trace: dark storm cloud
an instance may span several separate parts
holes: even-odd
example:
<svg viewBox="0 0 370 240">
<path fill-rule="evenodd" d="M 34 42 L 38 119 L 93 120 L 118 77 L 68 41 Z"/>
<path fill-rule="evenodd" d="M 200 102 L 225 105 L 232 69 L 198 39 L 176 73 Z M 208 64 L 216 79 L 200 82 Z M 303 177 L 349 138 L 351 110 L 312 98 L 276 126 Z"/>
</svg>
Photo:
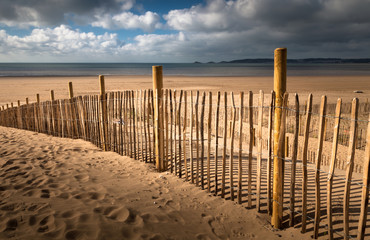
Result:
<svg viewBox="0 0 370 240">
<path fill-rule="evenodd" d="M 121 10 L 127 10 L 132 7 L 132 0 L 56 0 L 2 0 L 0 3 L 0 22 L 10 26 L 26 26 L 30 25 L 37 26 L 46 26 L 62 24 L 67 22 L 69 16 L 71 18 L 75 17 L 79 19 L 86 19 L 93 18 L 95 14 L 100 13 L 111 12 L 115 13 Z"/>
</svg>

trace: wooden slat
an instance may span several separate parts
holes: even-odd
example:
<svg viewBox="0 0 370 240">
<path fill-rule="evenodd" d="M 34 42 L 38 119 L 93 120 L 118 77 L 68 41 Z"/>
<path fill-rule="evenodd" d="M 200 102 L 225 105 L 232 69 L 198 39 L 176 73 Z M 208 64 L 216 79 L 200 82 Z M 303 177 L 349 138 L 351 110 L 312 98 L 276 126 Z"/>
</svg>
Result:
<svg viewBox="0 0 370 240">
<path fill-rule="evenodd" d="M 191 183 L 194 183 L 194 170 L 193 153 L 193 126 L 194 118 L 193 107 L 194 109 L 193 102 L 193 93 L 191 90 L 190 95 L 191 99 L 190 100 L 190 131 L 190 137 L 189 141 L 190 149 L 190 167 Z"/>
<path fill-rule="evenodd" d="M 215 192 L 216 197 L 218 193 L 218 150 L 219 136 L 218 138 L 219 122 L 220 102 L 221 94 L 218 90 L 217 95 L 217 97 L 215 121 L 215 178 L 214 180 Z"/>
<path fill-rule="evenodd" d="M 243 149 L 242 145 L 243 141 L 243 124 L 244 96 L 244 92 L 240 92 L 240 98 L 239 117 L 239 140 L 238 159 L 238 194 L 237 196 L 238 200 L 238 204 L 241 204 L 242 202 L 242 188 L 243 178 L 242 180 L 243 172 L 243 168 L 242 155 Z"/>
<path fill-rule="evenodd" d="M 358 125 L 357 121 L 358 117 L 358 110 L 359 102 L 357 98 L 352 99 L 351 121 L 350 126 L 350 139 L 348 148 L 348 152 L 346 166 L 346 176 L 344 196 L 343 209 L 343 219 L 344 239 L 349 240 L 349 213 L 350 195 L 352 176 L 353 171 L 354 167 L 354 161 L 356 149 L 356 137 L 358 129 Z"/>
<path fill-rule="evenodd" d="M 248 208 L 252 208 L 252 176 L 253 152 L 253 92 L 249 90 L 248 101 L 248 110 L 249 112 L 248 117 L 249 123 L 248 121 L 249 135 L 249 142 L 248 161 Z"/>
<path fill-rule="evenodd" d="M 184 113 L 183 130 L 183 150 L 184 166 L 185 180 L 188 181 L 188 171 L 187 154 L 186 156 L 187 152 L 186 143 L 187 139 L 186 135 L 187 131 L 186 132 L 187 128 L 187 91 L 184 91 Z"/>
<path fill-rule="evenodd" d="M 258 119 L 257 140 L 257 189 L 257 193 L 256 206 L 258 213 L 260 210 L 261 188 L 262 167 L 262 134 L 263 114 L 264 94 L 262 90 L 260 90 L 259 98 L 258 111 Z"/>
<path fill-rule="evenodd" d="M 195 124 L 196 142 L 196 179 L 195 177 L 196 186 L 199 186 L 199 119 L 198 114 L 199 96 L 199 91 L 197 91 L 196 94 L 195 111 Z"/>
<path fill-rule="evenodd" d="M 224 96 L 224 125 L 223 142 L 223 146 L 222 165 L 222 170 L 221 189 L 221 197 L 224 198 L 225 194 L 226 173 L 226 163 L 227 145 L 227 94 L 225 91 Z"/>
<path fill-rule="evenodd" d="M 182 137 L 181 120 L 181 108 L 182 104 L 183 90 L 180 91 L 179 104 L 177 117 L 178 119 L 178 136 L 179 134 L 178 143 L 178 163 L 178 172 L 180 179 L 182 176 Z"/>
<path fill-rule="evenodd" d="M 295 206 L 295 191 L 296 171 L 296 165 L 298 149 L 299 131 L 299 127 L 300 121 L 299 123 L 300 118 L 299 109 L 299 99 L 298 94 L 295 94 L 295 110 L 294 108 L 295 114 L 295 123 L 293 143 L 292 150 L 292 154 L 291 161 L 292 159 L 291 166 L 291 170 L 290 191 L 290 205 L 289 224 L 292 228 L 294 226 Z"/>
<path fill-rule="evenodd" d="M 314 229 L 314 236 L 315 240 L 318 236 L 319 230 L 321 208 L 320 189 L 320 171 L 321 163 L 322 151 L 323 147 L 325 123 L 326 107 L 326 103 L 327 99 L 326 96 L 322 96 L 319 115 L 319 123 L 318 121 L 319 126 L 318 139 L 318 144 L 316 157 L 315 161 L 316 165 L 315 178 L 315 208 Z"/>
<path fill-rule="evenodd" d="M 333 239 L 333 233 L 332 212 L 332 193 L 334 174 L 335 167 L 337 155 L 338 140 L 339 128 L 341 112 L 341 103 L 342 103 L 341 99 L 338 99 L 336 109 L 335 117 L 335 121 L 333 135 L 333 141 L 331 157 L 330 163 L 330 167 L 328 175 L 327 188 L 327 208 L 328 230 L 328 235 L 329 239 Z"/>
<path fill-rule="evenodd" d="M 360 214 L 357 239 L 359 240 L 363 240 L 365 236 L 366 223 L 367 219 L 368 204 L 369 198 L 370 176 L 370 113 L 369 115 L 368 126 L 367 130 L 366 145 L 363 164 L 363 177 L 361 203 Z"/>
<path fill-rule="evenodd" d="M 307 155 L 308 151 L 309 131 L 311 118 L 312 110 L 312 94 L 309 94 L 307 103 L 306 114 L 304 133 L 303 153 L 302 154 L 302 224 L 301 229 L 302 233 L 306 233 L 307 212 L 307 185 L 308 179 L 307 172 Z"/>
<path fill-rule="evenodd" d="M 208 124 L 207 137 L 207 192 L 210 192 L 211 190 L 211 176 L 211 137 L 212 127 L 211 129 L 212 121 L 212 92 L 209 92 L 209 98 L 208 119 L 207 126 Z"/>
<path fill-rule="evenodd" d="M 230 190 L 231 200 L 234 201 L 234 177 L 233 179 L 234 173 L 233 161 L 234 153 L 234 138 L 235 132 L 236 114 L 236 110 L 234 96 L 233 92 L 231 92 L 232 107 L 232 123 L 230 131 L 231 134 L 230 139 L 230 147 L 229 166 L 229 170 L 230 186 Z"/>
<path fill-rule="evenodd" d="M 204 146 L 204 119 L 205 105 L 205 101 L 206 95 L 204 91 L 203 93 L 201 107 L 201 112 L 200 125 L 200 129 L 201 147 L 201 169 L 200 173 L 201 177 L 201 187 L 204 191 L 204 151 L 205 153 Z"/>
<path fill-rule="evenodd" d="M 271 99 L 269 112 L 268 127 L 268 144 L 267 148 L 268 152 L 267 167 L 267 200 L 268 200 L 267 204 L 268 214 L 271 215 L 272 213 L 272 182 L 271 184 L 272 178 L 272 162 L 273 156 L 272 152 L 273 148 L 273 119 L 275 103 L 275 93 L 273 90 L 271 93 Z"/>
</svg>

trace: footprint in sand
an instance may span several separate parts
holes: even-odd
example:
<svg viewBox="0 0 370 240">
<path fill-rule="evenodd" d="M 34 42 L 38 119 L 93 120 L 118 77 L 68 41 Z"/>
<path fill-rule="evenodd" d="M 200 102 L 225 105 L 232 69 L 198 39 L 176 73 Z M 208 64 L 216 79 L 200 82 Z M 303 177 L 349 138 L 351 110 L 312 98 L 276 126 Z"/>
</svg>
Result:
<svg viewBox="0 0 370 240">
<path fill-rule="evenodd" d="M 89 175 L 84 174 L 80 174 L 75 176 L 74 176 L 77 181 L 82 182 L 80 183 L 87 182 L 89 179 Z"/>
</svg>

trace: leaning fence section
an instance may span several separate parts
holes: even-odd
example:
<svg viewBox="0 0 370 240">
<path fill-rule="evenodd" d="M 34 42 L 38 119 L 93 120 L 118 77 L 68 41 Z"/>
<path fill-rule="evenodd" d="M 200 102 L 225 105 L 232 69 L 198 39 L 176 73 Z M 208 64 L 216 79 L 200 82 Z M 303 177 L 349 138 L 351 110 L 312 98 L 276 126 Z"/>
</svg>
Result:
<svg viewBox="0 0 370 240">
<path fill-rule="evenodd" d="M 276 156 L 273 152 L 273 124 L 275 105 L 274 93 L 246 93 L 206 92 L 165 89 L 160 93 L 149 89 L 111 92 L 28 104 L 6 109 L 0 112 L 0 125 L 43 133 L 59 137 L 78 138 L 86 140 L 107 151 L 113 151 L 123 155 L 150 163 L 155 163 L 158 152 L 163 154 L 165 168 L 172 173 L 216 195 L 239 203 L 266 213 L 271 214 L 273 189 L 272 180 L 274 156 L 282 159 L 284 164 L 283 180 L 284 184 L 283 193 L 284 226 L 300 227 L 304 232 L 311 228 L 313 237 L 328 236 L 330 240 L 336 237 L 364 239 L 368 211 L 369 165 L 369 104 L 360 104 L 356 98 L 350 103 L 326 104 L 326 97 L 321 98 L 321 105 L 312 105 L 312 95 L 307 99 L 299 99 L 297 95 L 285 96 L 281 128 L 284 135 L 279 138 L 279 152 Z M 155 142 L 156 134 L 163 134 L 163 141 L 159 150 Z M 156 126 L 157 116 L 162 116 L 162 124 Z"/>
</svg>

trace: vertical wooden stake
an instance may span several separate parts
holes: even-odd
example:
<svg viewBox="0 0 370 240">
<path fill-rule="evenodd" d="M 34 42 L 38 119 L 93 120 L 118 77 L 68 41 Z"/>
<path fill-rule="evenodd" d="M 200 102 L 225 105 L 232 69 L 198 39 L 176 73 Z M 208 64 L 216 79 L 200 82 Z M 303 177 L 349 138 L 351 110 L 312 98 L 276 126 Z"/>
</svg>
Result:
<svg viewBox="0 0 370 240">
<path fill-rule="evenodd" d="M 232 93 L 231 91 L 232 109 L 232 122 L 230 130 L 230 140 L 231 138 L 230 145 L 229 165 L 229 171 L 230 185 L 230 189 L 231 201 L 234 201 L 234 182 L 233 178 L 234 174 L 233 160 L 234 154 L 234 137 L 235 133 L 236 113 L 236 109 L 235 104 L 233 91 Z"/>
<path fill-rule="evenodd" d="M 257 199 L 256 206 L 258 213 L 260 210 L 261 187 L 262 167 L 262 132 L 263 116 L 263 112 L 264 94 L 262 90 L 260 90 L 259 102 L 258 109 L 258 122 L 257 137 L 257 141 L 258 147 L 257 145 L 258 150 L 257 157 Z"/>
<path fill-rule="evenodd" d="M 248 116 L 249 120 L 248 124 L 249 130 L 249 143 L 248 162 L 248 208 L 252 208 L 252 178 L 253 152 L 253 143 L 254 139 L 253 124 L 253 92 L 249 90 L 248 100 L 249 106 L 248 104 L 249 110 L 248 108 L 249 112 Z"/>
<path fill-rule="evenodd" d="M 206 94 L 207 93 L 203 92 L 202 100 L 201 113 L 200 125 L 201 149 L 201 187 L 204 191 L 204 121 L 205 103 Z"/>
<path fill-rule="evenodd" d="M 275 93 L 273 90 L 271 93 L 271 99 L 269 112 L 268 129 L 268 150 L 267 171 L 267 194 L 268 204 L 267 202 L 268 211 L 269 215 L 272 215 L 272 195 L 271 176 L 272 170 L 273 150 L 273 138 L 272 134 L 273 132 L 273 128 L 272 123 L 273 125 L 273 119 L 275 103 Z"/>
<path fill-rule="evenodd" d="M 199 115 L 198 117 L 199 113 L 198 109 L 199 101 L 199 91 L 197 91 L 196 95 L 195 112 L 195 123 L 196 141 L 196 177 L 196 185 L 199 186 Z"/>
<path fill-rule="evenodd" d="M 73 87 L 72 82 L 69 82 L 69 97 L 71 100 L 74 96 L 73 91 Z"/>
<path fill-rule="evenodd" d="M 107 114 L 107 105 L 105 89 L 105 84 L 104 77 L 103 75 L 99 75 L 100 95 L 100 99 L 101 111 L 100 115 L 101 127 L 101 143 L 104 151 L 108 151 L 107 138 L 108 119 Z M 72 92 L 72 97 L 73 95 L 73 90 Z"/>
<path fill-rule="evenodd" d="M 282 107 L 283 96 L 286 91 L 286 74 L 287 52 L 287 48 L 279 48 L 275 50 L 274 61 L 274 90 L 276 93 L 276 102 L 274 128 L 275 132 L 274 133 L 274 170 L 273 193 L 273 209 L 271 222 L 275 229 L 281 228 L 283 215 L 282 209 L 283 205 L 283 191 L 284 177 L 279 175 L 283 172 L 283 160 L 276 157 L 278 153 L 278 148 L 280 131 Z"/>
<path fill-rule="evenodd" d="M 226 162 L 227 144 L 227 94 L 225 91 L 224 96 L 224 128 L 223 143 L 223 147 L 222 166 L 222 171 L 221 188 L 221 197 L 224 198 L 225 194 L 226 173 Z"/>
<path fill-rule="evenodd" d="M 184 162 L 185 180 L 188 181 L 188 167 L 186 151 L 186 145 L 187 137 L 186 139 L 187 121 L 187 91 L 184 91 L 184 113 L 183 130 L 183 150 Z"/>
<path fill-rule="evenodd" d="M 243 124 L 243 120 L 244 100 L 244 92 L 241 92 L 240 95 L 240 100 L 239 119 L 239 138 L 238 165 L 238 194 L 237 199 L 238 197 L 238 203 L 241 204 L 242 202 L 242 177 L 243 173 L 242 162 L 242 144 L 243 140 L 242 136 Z"/>
<path fill-rule="evenodd" d="M 316 162 L 315 181 L 315 208 L 314 229 L 314 238 L 316 239 L 318 238 L 320 219 L 321 206 L 320 189 L 320 173 L 321 161 L 323 145 L 324 137 L 325 123 L 326 107 L 326 103 L 327 99 L 326 96 L 322 96 L 320 110 L 319 122 L 318 143 L 317 153 L 315 161 Z"/>
<path fill-rule="evenodd" d="M 155 117 L 154 115 L 155 123 L 155 143 L 156 149 L 155 147 L 156 157 L 156 167 L 158 171 L 165 171 L 164 164 L 164 159 L 162 149 L 163 151 L 164 136 L 163 125 L 163 118 L 161 109 L 159 109 L 161 105 L 162 97 L 163 79 L 162 66 L 153 66 L 152 68 L 153 82 L 153 88 L 154 92 L 157 91 L 157 98 L 155 102 Z"/>
<path fill-rule="evenodd" d="M 190 137 L 189 141 L 190 149 L 190 169 L 191 179 L 191 183 L 194 183 L 194 171 L 193 154 L 193 121 L 194 123 L 193 110 L 194 106 L 193 105 L 193 93 L 191 90 L 190 94 L 191 96 L 190 109 L 191 107 L 190 116 Z"/>
<path fill-rule="evenodd" d="M 338 140 L 339 128 L 341 112 L 341 99 L 339 98 L 337 102 L 334 127 L 333 140 L 332 151 L 329 170 L 327 184 L 327 208 L 328 230 L 328 235 L 329 239 L 333 239 L 333 234 L 332 213 L 332 192 L 333 184 L 334 172 L 337 155 Z"/>
<path fill-rule="evenodd" d="M 51 101 L 54 101 L 55 99 L 54 95 L 54 91 L 52 90 L 51 89 L 50 95 Z"/>
<path fill-rule="evenodd" d="M 218 191 L 218 142 L 219 136 L 218 138 L 219 122 L 219 114 L 221 93 L 218 90 L 217 97 L 216 113 L 215 118 L 215 184 L 214 182 L 215 190 L 215 194 L 217 197 Z"/>
<path fill-rule="evenodd" d="M 365 236 L 366 223 L 367 219 L 367 214 L 369 197 L 370 179 L 370 114 L 369 116 L 367 134 L 365 153 L 365 158 L 363 164 L 363 180 L 361 202 L 360 215 L 358 229 L 357 239 L 359 240 L 363 240 Z"/>
<path fill-rule="evenodd" d="M 211 163 L 210 165 L 211 157 L 211 136 L 212 114 L 212 92 L 209 92 L 209 105 L 208 120 L 207 125 L 208 123 L 208 127 L 207 134 L 208 132 L 207 141 L 207 191 L 210 192 L 211 185 L 210 184 L 210 183 Z"/>
<path fill-rule="evenodd" d="M 291 171 L 290 192 L 290 209 L 289 224 L 292 228 L 294 225 L 295 205 L 295 187 L 296 169 L 296 165 L 298 149 L 299 132 L 299 128 L 300 122 L 299 123 L 300 118 L 299 111 L 299 101 L 298 94 L 295 94 L 295 122 L 294 135 L 292 151 L 292 155 L 291 160 L 292 160 L 291 167 Z"/>
<path fill-rule="evenodd" d="M 344 194 L 343 213 L 344 218 L 343 222 L 344 226 L 344 239 L 349 240 L 349 211 L 350 195 L 350 191 L 352 179 L 352 175 L 354 166 L 354 162 L 356 146 L 356 139 L 358 123 L 357 124 L 358 114 L 358 110 L 359 102 L 357 98 L 354 98 L 352 102 L 351 118 L 350 129 L 350 140 L 349 144 L 348 151 L 346 166 L 346 173 L 345 190 Z"/>
<path fill-rule="evenodd" d="M 302 162 L 302 223 L 301 230 L 304 234 L 306 232 L 307 210 L 307 190 L 308 176 L 307 174 L 308 150 L 309 132 L 311 119 L 312 109 L 312 94 L 309 94 L 308 99 L 306 106 L 306 116 L 304 132 L 304 141 L 303 145 Z"/>
</svg>

